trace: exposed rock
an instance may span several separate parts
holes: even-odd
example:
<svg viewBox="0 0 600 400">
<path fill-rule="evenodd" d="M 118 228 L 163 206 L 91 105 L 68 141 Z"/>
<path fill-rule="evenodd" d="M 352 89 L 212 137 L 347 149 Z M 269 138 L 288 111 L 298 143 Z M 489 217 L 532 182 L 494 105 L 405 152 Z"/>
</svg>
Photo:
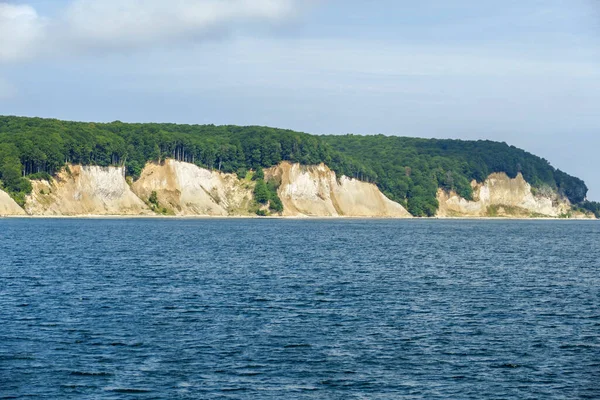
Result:
<svg viewBox="0 0 600 400">
<path fill-rule="evenodd" d="M 26 212 L 32 215 L 58 216 L 97 215 L 152 215 L 152 207 L 156 212 L 184 216 L 253 216 L 253 196 L 254 182 L 244 179 L 238 179 L 236 175 L 207 170 L 192 164 L 169 159 L 160 164 L 148 163 L 137 181 L 130 187 L 125 180 L 123 168 L 70 165 L 54 177 L 52 181 L 32 181 L 33 191 L 26 199 L 25 212 L 4 192 L 0 191 L 0 215 L 22 215 Z M 403 206 L 387 198 L 375 185 L 343 176 L 339 177 L 325 165 L 305 166 L 284 162 L 279 165 L 265 170 L 265 179 L 275 179 L 280 184 L 278 192 L 284 206 L 283 216 L 299 216 L 334 217 L 338 216 L 411 218 Z M 512 180 L 504 173 L 493 174 L 482 184 L 472 182 L 474 198 L 471 202 L 453 192 L 449 193 L 439 190 L 437 196 L 440 205 L 437 217 L 554 217 L 589 218 L 588 214 L 573 211 L 568 200 L 551 191 L 534 191 L 520 174 Z M 156 192 L 156 205 L 150 203 L 151 192 Z"/>
<path fill-rule="evenodd" d="M 253 184 L 239 179 L 233 174 L 226 174 L 201 168 L 193 164 L 171 160 L 166 160 L 163 164 L 150 163 L 146 165 L 140 177 L 132 186 L 133 190 L 141 199 L 148 200 L 153 191 L 157 193 L 157 197 L 160 209 L 165 208 L 168 212 L 178 215 L 203 215 L 210 216 L 249 215 L 249 210 L 252 199 Z"/>
<path fill-rule="evenodd" d="M 26 215 L 25 211 L 4 191 L 0 190 L 0 216 L 5 216 Z"/>
<path fill-rule="evenodd" d="M 131 190 L 124 177 L 124 171 L 122 167 L 107 167 L 70 165 L 57 174 L 51 182 L 43 180 L 32 181 L 33 191 L 27 198 L 25 209 L 30 215 L 63 216 L 90 215 L 129 215 L 150 214 L 150 210 Z"/>
<path fill-rule="evenodd" d="M 407 218 L 411 217 L 404 207 L 383 195 L 375 185 L 343 176 L 338 180 L 335 173 L 323 164 L 316 166 L 304 166 L 286 162 L 264 171 L 267 179 L 276 179 L 280 184 L 278 193 L 284 205 L 283 216 L 321 216 L 388 217 Z"/>
<path fill-rule="evenodd" d="M 531 185 L 527 183 L 521 174 L 512 179 L 503 173 L 494 173 L 482 184 L 472 181 L 474 201 L 469 201 L 452 192 L 448 193 L 440 189 L 437 196 L 440 207 L 436 216 L 443 217 L 556 217 L 567 215 L 571 209 L 569 201 L 555 193 L 533 194 Z"/>
</svg>

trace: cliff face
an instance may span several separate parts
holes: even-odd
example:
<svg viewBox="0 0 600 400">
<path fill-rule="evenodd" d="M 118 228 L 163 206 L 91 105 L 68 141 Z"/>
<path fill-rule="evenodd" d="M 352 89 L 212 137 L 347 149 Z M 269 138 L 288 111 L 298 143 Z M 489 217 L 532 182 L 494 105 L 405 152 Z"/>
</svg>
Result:
<svg viewBox="0 0 600 400">
<path fill-rule="evenodd" d="M 252 216 L 254 182 L 238 179 L 236 175 L 210 171 L 189 163 L 167 160 L 163 164 L 149 163 L 143 170 L 141 176 L 130 188 L 124 177 L 123 168 L 70 165 L 51 181 L 32 181 L 33 190 L 23 210 L 4 192 L 0 191 L 0 215 L 21 215 L 25 214 L 50 216 L 103 215 L 151 215 L 155 212 L 184 216 Z M 265 171 L 265 179 L 275 179 L 280 184 L 278 192 L 284 206 L 283 216 L 334 217 L 338 216 L 411 218 L 405 208 L 387 198 L 375 185 L 343 176 L 339 178 L 326 165 L 306 166 L 284 162 Z M 440 205 L 437 217 L 557 217 L 567 215 L 577 218 L 587 218 L 584 214 L 572 212 L 570 202 L 554 193 L 535 194 L 521 175 L 512 180 L 504 174 L 493 174 L 482 184 L 473 183 L 474 201 L 468 201 L 453 193 L 438 191 L 437 197 Z M 153 191 L 157 193 L 156 205 L 149 203 Z"/>
<path fill-rule="evenodd" d="M 304 166 L 285 162 L 265 171 L 265 176 L 281 183 L 278 193 L 284 205 L 284 216 L 317 216 L 321 217 L 332 216 L 383 217 L 410 218 L 410 214 L 399 204 L 392 201 L 383 195 L 375 185 L 348 178 L 344 176 L 338 180 L 335 173 L 323 164 L 316 166 Z"/>
<path fill-rule="evenodd" d="M 26 215 L 25 211 L 4 191 L 0 190 L 0 216 L 5 216 Z"/>
<path fill-rule="evenodd" d="M 163 164 L 150 163 L 145 167 L 138 181 L 133 184 L 133 191 L 146 202 L 154 191 L 157 195 L 159 210 L 164 207 L 168 212 L 178 215 L 205 215 L 210 216 L 251 215 L 249 210 L 252 204 L 254 183 L 238 179 L 236 175 L 202 169 L 192 164 L 167 159 Z M 403 207 L 383 196 L 375 185 L 365 183 L 343 177 L 338 182 L 334 173 L 324 165 L 305 167 L 295 164 L 284 163 L 265 171 L 266 179 L 277 179 L 281 183 L 279 194 L 284 205 L 284 216 L 359 216 L 406 217 L 410 216 Z"/>
<path fill-rule="evenodd" d="M 93 215 L 129 215 L 150 214 L 149 209 L 131 190 L 124 178 L 124 170 L 120 167 L 104 167 L 71 165 L 56 175 L 52 182 L 42 181 L 32 181 L 33 191 L 28 197 L 25 208 L 30 215 L 54 215 L 58 216 Z"/>
<path fill-rule="evenodd" d="M 489 176 L 483 184 L 472 183 L 474 201 L 465 200 L 453 192 L 448 193 L 440 189 L 436 195 L 440 205 L 437 216 L 442 217 L 543 217 L 557 217 L 570 213 L 571 207 L 569 201 L 553 193 L 534 195 L 531 187 L 520 174 L 513 180 L 503 173 L 496 173 Z"/>
<path fill-rule="evenodd" d="M 141 199 L 148 200 L 154 190 L 157 194 L 159 209 L 165 208 L 168 212 L 178 215 L 203 215 L 210 216 L 249 215 L 249 210 L 252 199 L 252 184 L 238 179 L 235 175 L 221 173 L 200 168 L 196 165 L 172 160 L 167 160 L 162 164 L 149 163 L 144 169 L 140 177 L 132 186 L 133 190 Z"/>
</svg>

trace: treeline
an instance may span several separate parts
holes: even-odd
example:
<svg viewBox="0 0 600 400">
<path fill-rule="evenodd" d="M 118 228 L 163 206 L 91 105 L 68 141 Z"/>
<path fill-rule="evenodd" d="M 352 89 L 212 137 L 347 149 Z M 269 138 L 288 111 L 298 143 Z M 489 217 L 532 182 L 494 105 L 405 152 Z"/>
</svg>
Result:
<svg viewBox="0 0 600 400">
<path fill-rule="evenodd" d="M 203 125 L 149 124 L 67 122 L 51 119 L 12 117 L 0 117 L 0 178 L 3 188 L 21 203 L 31 187 L 28 177 L 56 173 L 67 163 L 104 166 L 115 165 L 124 166 L 128 175 L 137 179 L 147 161 L 160 161 L 171 158 L 192 163 L 204 168 L 245 175 L 246 170 L 272 167 L 283 161 L 297 162 L 306 165 L 324 163 L 338 173 L 377 184 L 387 196 L 405 205 L 412 214 L 418 216 L 433 216 L 437 209 L 436 192 L 438 188 L 456 191 L 465 198 L 472 198 L 471 180 L 483 181 L 491 172 L 505 172 L 513 178 L 520 172 L 536 187 L 557 190 L 576 204 L 583 203 L 588 190 L 583 181 L 555 169 L 545 160 L 506 144 L 487 141 L 432 140 L 381 136 L 316 136 L 288 130 L 252 126 L 248 127 Z"/>
<path fill-rule="evenodd" d="M 0 117 L 0 142 L 7 153 L 18 156 L 23 176 L 41 172 L 54 173 L 66 163 L 92 164 L 101 166 L 126 165 L 128 174 L 137 177 L 147 161 L 153 160 L 158 161 L 168 158 L 194 163 L 202 167 L 227 172 L 234 172 L 239 168 L 269 167 L 285 160 L 307 164 L 329 161 L 333 159 L 330 149 L 317 137 L 293 131 L 259 127 L 216 126 L 212 125 L 200 126 L 165 124 L 128 124 L 116 122 L 106 124 L 67 122 L 55 120 L 34 118 Z"/>
</svg>

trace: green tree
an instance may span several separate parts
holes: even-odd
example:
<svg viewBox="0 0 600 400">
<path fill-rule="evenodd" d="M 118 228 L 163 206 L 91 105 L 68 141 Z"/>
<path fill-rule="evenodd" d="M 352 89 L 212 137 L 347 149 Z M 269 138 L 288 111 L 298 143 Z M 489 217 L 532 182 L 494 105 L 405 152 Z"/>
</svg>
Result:
<svg viewBox="0 0 600 400">
<path fill-rule="evenodd" d="M 272 196 L 269 201 L 269 208 L 274 212 L 279 213 L 283 212 L 284 209 L 283 204 L 281 200 L 278 196 Z"/>
<path fill-rule="evenodd" d="M 258 167 L 255 172 L 255 173 L 252 178 L 252 179 L 257 181 L 262 180 L 264 180 L 265 174 L 264 176 L 264 171 L 262 167 Z"/>
<path fill-rule="evenodd" d="M 264 180 L 260 179 L 256 181 L 256 182 L 254 190 L 254 198 L 257 203 L 263 204 L 267 204 L 270 198 L 268 189 L 266 184 Z"/>
<path fill-rule="evenodd" d="M 237 169 L 236 174 L 239 179 L 245 179 L 247 175 L 248 171 L 245 167 L 241 167 Z"/>
</svg>

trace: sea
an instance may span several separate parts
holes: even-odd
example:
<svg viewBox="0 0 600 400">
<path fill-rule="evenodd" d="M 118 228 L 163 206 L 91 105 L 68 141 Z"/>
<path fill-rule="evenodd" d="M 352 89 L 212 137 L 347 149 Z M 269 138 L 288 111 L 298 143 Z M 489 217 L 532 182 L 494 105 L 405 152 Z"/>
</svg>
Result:
<svg viewBox="0 0 600 400">
<path fill-rule="evenodd" d="M 593 221 L 433 220 L 289 219 L 0 219 L 0 399 L 595 399 L 600 398 L 600 223 Z"/>
</svg>

